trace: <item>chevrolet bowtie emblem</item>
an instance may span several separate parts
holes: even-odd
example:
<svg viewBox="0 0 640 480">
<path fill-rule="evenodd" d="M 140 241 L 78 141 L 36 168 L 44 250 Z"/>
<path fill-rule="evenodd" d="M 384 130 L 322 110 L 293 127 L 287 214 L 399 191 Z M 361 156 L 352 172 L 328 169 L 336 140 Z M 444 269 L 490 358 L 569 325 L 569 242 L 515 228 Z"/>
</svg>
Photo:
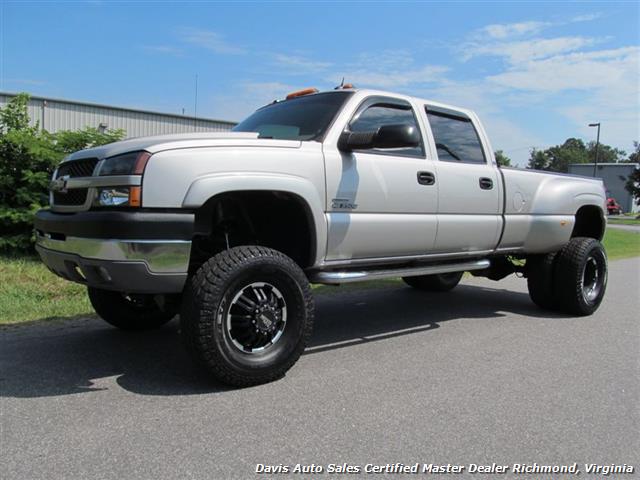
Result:
<svg viewBox="0 0 640 480">
<path fill-rule="evenodd" d="M 69 175 L 65 175 L 57 178 L 50 183 L 50 190 L 56 192 L 66 193 L 67 189 L 67 181 L 68 181 L 70 177 Z"/>
</svg>

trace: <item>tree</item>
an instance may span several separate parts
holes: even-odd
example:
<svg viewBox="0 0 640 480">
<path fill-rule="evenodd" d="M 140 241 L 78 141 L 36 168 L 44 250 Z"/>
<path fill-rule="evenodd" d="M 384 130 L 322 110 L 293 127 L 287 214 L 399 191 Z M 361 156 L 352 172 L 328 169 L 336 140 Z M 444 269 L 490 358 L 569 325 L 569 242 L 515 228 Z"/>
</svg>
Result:
<svg viewBox="0 0 640 480">
<path fill-rule="evenodd" d="M 548 169 L 553 171 L 566 173 L 568 170 L 568 165 L 576 163 L 588 163 L 589 161 L 588 151 L 584 143 L 581 139 L 569 138 L 561 145 L 557 145 L 546 150 L 546 153 L 549 157 L 550 161 Z"/>
<path fill-rule="evenodd" d="M 629 156 L 626 162 L 633 163 L 640 163 L 640 142 L 636 141 L 633 142 L 634 146 L 634 150 Z"/>
<path fill-rule="evenodd" d="M 634 198 L 637 205 L 640 205 L 640 168 L 636 167 L 629 177 L 626 183 L 625 187 L 631 194 Z M 640 144 L 638 141 L 634 141 L 634 151 L 628 156 L 627 162 L 634 163 L 640 163 Z"/>
<path fill-rule="evenodd" d="M 39 129 L 38 125 L 30 126 L 27 108 L 29 98 L 28 94 L 20 94 L 11 99 L 7 105 L 0 110 L 0 251 L 8 252 L 30 250 L 33 246 L 33 220 L 35 212 L 48 204 L 48 184 L 55 167 L 67 154 L 79 149 L 100 145 L 121 139 L 124 135 L 122 130 L 102 132 L 89 128 L 75 132 L 60 132 L 53 134 Z"/>
<path fill-rule="evenodd" d="M 563 144 L 550 147 L 543 151 L 535 149 L 531 151 L 528 168 L 553 171 L 567 173 L 570 164 L 591 163 L 595 162 L 595 142 L 590 142 L 586 145 L 581 139 L 573 138 L 569 138 Z M 598 163 L 614 163 L 626 161 L 626 152 L 602 143 L 598 146 Z"/>
<path fill-rule="evenodd" d="M 71 153 L 80 150 L 110 143 L 120 140 L 124 137 L 124 129 L 101 131 L 95 128 L 89 127 L 78 131 L 61 131 L 55 134 L 55 139 L 56 147 L 60 152 Z"/>
<path fill-rule="evenodd" d="M 530 157 L 528 163 L 527 168 L 531 169 L 542 170 L 549 170 L 550 161 L 545 151 L 533 148 L 530 152 Z"/>
<path fill-rule="evenodd" d="M 624 162 L 627 156 L 626 152 L 605 144 L 600 144 L 598 148 L 598 163 L 613 163 Z M 591 141 L 587 144 L 588 162 L 593 163 L 595 162 L 595 151 L 596 141 Z"/>
<path fill-rule="evenodd" d="M 498 165 L 504 167 L 511 167 L 511 159 L 507 156 L 506 156 L 502 150 L 499 150 L 495 151 L 495 158 Z"/>
<path fill-rule="evenodd" d="M 27 110 L 27 106 L 30 96 L 25 93 L 20 93 L 11 100 L 4 108 L 0 110 L 0 134 L 3 134 L 13 130 L 20 130 L 25 131 L 29 129 L 29 118 Z M 36 127 L 31 127 L 37 129 L 37 124 Z"/>
<path fill-rule="evenodd" d="M 635 200 L 637 205 L 640 205 L 640 168 L 635 168 L 628 178 L 625 187 L 631 194 Z"/>
</svg>

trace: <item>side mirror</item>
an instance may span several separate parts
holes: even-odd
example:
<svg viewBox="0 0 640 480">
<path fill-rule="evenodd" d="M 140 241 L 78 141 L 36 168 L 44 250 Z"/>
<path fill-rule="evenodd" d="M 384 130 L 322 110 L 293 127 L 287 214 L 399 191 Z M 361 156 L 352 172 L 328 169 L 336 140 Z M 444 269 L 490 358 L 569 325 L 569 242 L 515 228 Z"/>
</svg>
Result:
<svg viewBox="0 0 640 480">
<path fill-rule="evenodd" d="M 408 124 L 395 124 L 380 126 L 377 131 L 365 132 L 356 132 L 344 131 L 340 137 L 338 144 L 338 149 L 348 151 L 361 149 L 386 148 L 408 148 L 415 147 L 420 145 L 420 135 L 416 127 Z"/>
</svg>

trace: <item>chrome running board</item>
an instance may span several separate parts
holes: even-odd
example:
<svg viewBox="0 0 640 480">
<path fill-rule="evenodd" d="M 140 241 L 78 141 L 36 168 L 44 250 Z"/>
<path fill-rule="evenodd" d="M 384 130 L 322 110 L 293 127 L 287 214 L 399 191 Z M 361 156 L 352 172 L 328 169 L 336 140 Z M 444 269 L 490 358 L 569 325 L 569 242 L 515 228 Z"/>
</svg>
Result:
<svg viewBox="0 0 640 480">
<path fill-rule="evenodd" d="M 405 267 L 401 268 L 397 267 L 391 267 L 387 269 L 366 270 L 362 269 L 356 270 L 328 271 L 316 271 L 309 273 L 309 279 L 311 283 L 334 284 L 352 283 L 355 282 L 394 277 L 403 277 L 427 275 L 486 269 L 490 267 L 490 261 L 486 259 L 473 261 L 428 265 Z"/>
</svg>

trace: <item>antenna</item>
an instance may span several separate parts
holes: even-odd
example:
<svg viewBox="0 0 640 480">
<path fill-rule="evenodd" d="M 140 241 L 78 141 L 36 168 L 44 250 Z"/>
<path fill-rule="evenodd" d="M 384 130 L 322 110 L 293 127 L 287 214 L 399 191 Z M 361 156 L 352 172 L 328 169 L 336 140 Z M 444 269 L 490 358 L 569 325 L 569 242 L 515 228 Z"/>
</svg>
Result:
<svg viewBox="0 0 640 480">
<path fill-rule="evenodd" d="M 195 77 L 195 89 L 194 110 L 194 129 L 198 128 L 197 127 L 197 111 L 198 91 L 198 74 L 196 74 Z"/>
</svg>

